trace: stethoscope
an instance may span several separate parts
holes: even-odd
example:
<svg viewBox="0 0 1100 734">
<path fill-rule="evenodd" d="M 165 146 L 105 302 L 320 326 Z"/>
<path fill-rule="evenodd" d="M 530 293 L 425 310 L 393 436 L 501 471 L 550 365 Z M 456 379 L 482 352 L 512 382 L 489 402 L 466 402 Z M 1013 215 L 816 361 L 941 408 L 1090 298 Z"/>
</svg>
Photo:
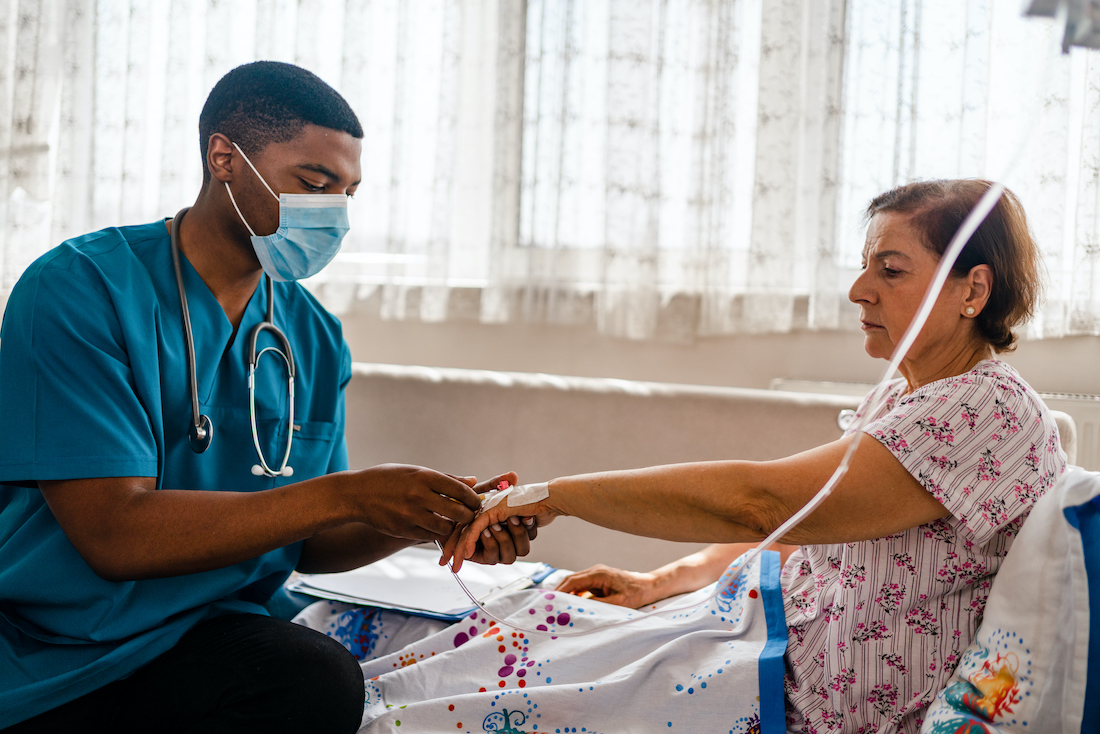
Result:
<svg viewBox="0 0 1100 734">
<path fill-rule="evenodd" d="M 250 469 L 254 475 L 272 477 L 282 476 L 291 477 L 294 469 L 288 464 L 291 451 L 294 428 L 294 390 L 295 368 L 291 346 L 286 336 L 273 322 L 273 281 L 265 274 L 267 299 L 265 320 L 254 327 L 250 333 L 248 359 L 248 381 L 250 416 L 252 435 L 259 462 Z M 289 413 L 287 425 L 287 441 L 281 464 L 277 470 L 271 468 L 266 460 L 259 441 L 255 404 L 255 372 L 260 358 L 267 352 L 273 352 L 282 358 L 286 366 L 288 377 Z M 185 207 L 178 212 L 172 222 L 171 231 L 171 249 L 176 280 L 179 294 L 186 340 L 192 419 L 192 424 L 189 431 L 189 443 L 194 453 L 204 453 L 212 441 L 214 427 L 209 417 L 200 413 L 194 344 L 187 299 L 182 276 L 178 243 L 180 224 L 189 207 Z M 257 353 L 257 340 L 263 331 L 269 331 L 282 346 L 281 350 L 275 346 L 266 347 Z"/>
</svg>

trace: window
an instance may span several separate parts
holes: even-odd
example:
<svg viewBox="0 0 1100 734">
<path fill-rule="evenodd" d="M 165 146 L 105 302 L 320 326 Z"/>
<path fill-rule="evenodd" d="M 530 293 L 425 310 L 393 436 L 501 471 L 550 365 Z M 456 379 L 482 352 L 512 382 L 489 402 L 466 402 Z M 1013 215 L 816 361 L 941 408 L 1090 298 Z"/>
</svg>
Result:
<svg viewBox="0 0 1100 734">
<path fill-rule="evenodd" d="M 985 0 L 827 0 L 793 3 L 776 0 L 420 0 L 316 0 L 307 4 L 281 0 L 99 0 L 91 4 L 17 0 L 0 19 L 0 38 L 12 40 L 0 68 L 0 135 L 0 299 L 32 259 L 62 239 L 103 226 L 168 216 L 191 201 L 202 181 L 195 130 L 205 93 L 228 68 L 259 57 L 293 61 L 313 70 L 344 93 L 364 123 L 364 181 L 351 206 L 352 232 L 338 262 L 308 283 L 336 313 L 356 305 L 391 319 L 513 321 L 589 324 L 624 338 L 690 340 L 700 335 L 856 327 L 846 296 L 862 242 L 861 212 L 872 195 L 913 178 L 1001 175 L 1023 137 L 1029 141 L 1008 182 L 1027 208 L 1051 276 L 1047 304 L 1030 335 L 1100 334 L 1100 118 L 1100 64 L 1092 50 L 1059 55 L 1053 21 L 1020 18 L 1015 4 Z M 224 28 L 234 28 L 235 45 L 224 44 Z"/>
</svg>

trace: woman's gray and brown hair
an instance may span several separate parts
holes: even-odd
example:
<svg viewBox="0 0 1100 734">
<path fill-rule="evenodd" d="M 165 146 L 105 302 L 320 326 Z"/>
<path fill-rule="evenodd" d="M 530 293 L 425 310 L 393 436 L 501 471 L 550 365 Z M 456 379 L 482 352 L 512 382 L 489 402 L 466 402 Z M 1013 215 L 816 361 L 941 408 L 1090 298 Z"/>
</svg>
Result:
<svg viewBox="0 0 1100 734">
<path fill-rule="evenodd" d="M 952 276 L 965 277 L 976 265 L 987 264 L 992 272 L 991 294 L 985 307 L 974 320 L 978 335 L 997 352 L 1013 351 L 1017 338 L 1014 328 L 1030 319 L 1037 307 L 1042 291 L 1042 269 L 1039 251 L 1030 233 L 1023 207 L 1014 194 L 1006 189 L 997 204 L 971 237 L 952 269 Z M 929 250 L 942 257 L 955 233 L 971 211 L 992 184 L 988 181 L 975 179 L 916 182 L 897 187 L 874 198 L 866 210 L 867 220 L 879 213 L 890 212 L 909 216 L 909 222 Z"/>
</svg>

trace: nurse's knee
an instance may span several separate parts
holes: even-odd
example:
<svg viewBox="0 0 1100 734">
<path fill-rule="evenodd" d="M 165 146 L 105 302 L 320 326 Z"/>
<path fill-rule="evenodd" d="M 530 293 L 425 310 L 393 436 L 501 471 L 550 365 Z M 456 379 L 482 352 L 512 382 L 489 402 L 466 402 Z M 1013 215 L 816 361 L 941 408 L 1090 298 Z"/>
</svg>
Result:
<svg viewBox="0 0 1100 734">
<path fill-rule="evenodd" d="M 320 731 L 351 734 L 359 728 L 364 710 L 365 692 L 362 670 L 356 658 L 338 642 L 316 631 L 301 627 L 287 635 L 287 652 L 290 663 L 285 672 L 293 677 L 293 695 L 296 700 L 296 713 L 305 716 L 291 715 L 287 732 Z"/>
</svg>

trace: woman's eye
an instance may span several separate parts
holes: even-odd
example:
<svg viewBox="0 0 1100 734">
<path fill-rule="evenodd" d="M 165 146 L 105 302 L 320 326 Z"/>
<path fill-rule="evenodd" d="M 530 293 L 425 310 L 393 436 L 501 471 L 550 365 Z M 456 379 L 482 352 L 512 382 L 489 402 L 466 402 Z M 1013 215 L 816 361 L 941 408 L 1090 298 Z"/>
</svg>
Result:
<svg viewBox="0 0 1100 734">
<path fill-rule="evenodd" d="M 895 277 L 901 274 L 901 271 L 887 267 L 883 267 L 883 271 L 887 277 Z"/>
<path fill-rule="evenodd" d="M 323 191 L 325 187 L 322 185 L 320 186 L 314 185 L 304 179 L 300 179 L 303 186 L 306 190 L 312 193 L 319 193 Z"/>
</svg>

